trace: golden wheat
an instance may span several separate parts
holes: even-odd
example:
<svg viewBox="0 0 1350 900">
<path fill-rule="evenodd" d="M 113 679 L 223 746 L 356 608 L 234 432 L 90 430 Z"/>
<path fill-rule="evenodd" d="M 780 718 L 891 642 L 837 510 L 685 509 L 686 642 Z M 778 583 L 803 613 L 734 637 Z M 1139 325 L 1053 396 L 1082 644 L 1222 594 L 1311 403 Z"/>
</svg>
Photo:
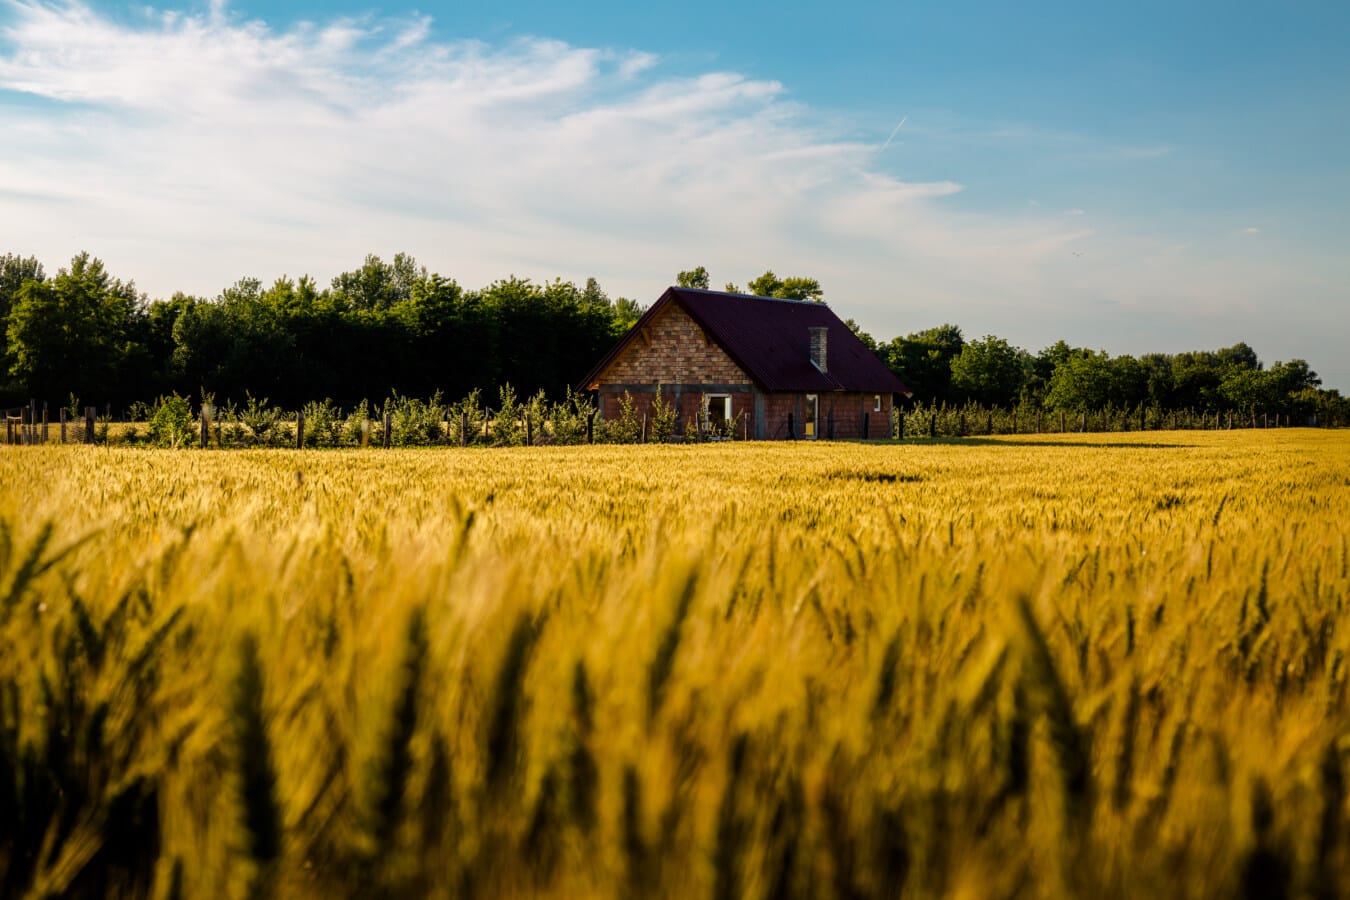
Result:
<svg viewBox="0 0 1350 900">
<path fill-rule="evenodd" d="M 0 462 L 0 811 L 0 895 L 336 895 L 786 897 L 945 896 L 1210 896 L 1273 891 L 1306 896 L 1350 895 L 1346 789 L 1345 606 L 1350 596 L 1350 434 L 1287 431 L 1024 437 L 935 445 L 833 444 L 170 453 L 85 447 L 3 448 Z"/>
</svg>

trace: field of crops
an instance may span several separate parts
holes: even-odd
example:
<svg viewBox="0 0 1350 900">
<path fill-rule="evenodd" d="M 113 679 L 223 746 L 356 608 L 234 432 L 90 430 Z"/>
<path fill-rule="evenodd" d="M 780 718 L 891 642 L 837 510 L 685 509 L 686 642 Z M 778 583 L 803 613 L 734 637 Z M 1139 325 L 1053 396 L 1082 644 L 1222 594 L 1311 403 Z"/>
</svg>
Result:
<svg viewBox="0 0 1350 900">
<path fill-rule="evenodd" d="M 472 449 L 192 452 L 50 446 L 0 448 L 0 896 L 837 897 L 1314 897 L 1350 895 L 1349 720 L 1346 691 L 1350 627 L 1350 433 L 1295 430 L 1064 435 L 905 445 L 805 444 Z"/>
</svg>

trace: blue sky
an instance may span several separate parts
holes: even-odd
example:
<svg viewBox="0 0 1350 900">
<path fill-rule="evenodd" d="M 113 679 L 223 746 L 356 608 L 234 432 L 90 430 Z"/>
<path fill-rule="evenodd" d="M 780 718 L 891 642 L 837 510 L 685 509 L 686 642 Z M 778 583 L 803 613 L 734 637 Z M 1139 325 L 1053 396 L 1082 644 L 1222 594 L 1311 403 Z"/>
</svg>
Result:
<svg viewBox="0 0 1350 900">
<path fill-rule="evenodd" d="M 1350 392 L 1350 52 L 1350 3 L 780 3 L 396 5 L 219 3 L 163 6 L 0 1 L 0 250 L 39 255 L 52 269 L 86 248 L 155 297 L 180 289 L 210 296 L 240 276 L 333 275 L 372 253 L 406 252 L 471 287 L 511 273 L 537 279 L 598 277 L 609 292 L 651 301 L 679 269 L 706 264 L 716 282 L 744 282 L 765 269 L 819 277 L 833 306 L 883 338 L 951 321 L 973 337 L 993 332 L 1033 351 L 1058 339 L 1119 353 L 1211 348 L 1247 340 L 1267 362 L 1302 356 L 1334 387 Z"/>
</svg>

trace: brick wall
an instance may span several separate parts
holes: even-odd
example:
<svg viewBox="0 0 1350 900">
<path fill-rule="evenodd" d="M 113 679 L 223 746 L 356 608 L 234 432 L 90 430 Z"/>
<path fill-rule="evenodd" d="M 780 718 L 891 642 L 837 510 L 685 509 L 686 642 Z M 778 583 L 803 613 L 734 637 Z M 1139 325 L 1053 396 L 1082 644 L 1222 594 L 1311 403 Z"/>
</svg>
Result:
<svg viewBox="0 0 1350 900">
<path fill-rule="evenodd" d="M 646 326 L 646 336 L 637 335 L 623 352 L 597 379 L 598 384 L 748 384 L 752 381 L 717 344 L 707 339 L 701 327 L 676 303 L 670 303 Z"/>
<path fill-rule="evenodd" d="M 875 394 L 853 393 L 823 393 L 818 395 L 817 439 L 829 439 L 833 420 L 833 439 L 854 440 L 864 437 L 876 440 L 892 438 L 892 403 L 890 395 L 881 394 L 881 411 L 874 411 Z M 764 412 L 764 440 L 782 440 L 788 438 L 787 421 L 790 412 L 796 439 L 806 439 L 803 419 L 806 408 L 806 395 L 802 393 L 771 393 L 762 395 Z M 703 393 L 685 390 L 678 398 L 668 391 L 663 393 L 664 403 L 677 406 L 680 413 L 680 432 L 692 427 L 701 409 Z M 755 412 L 755 395 L 751 393 L 732 393 L 732 417 L 740 416 L 744 427 L 738 425 L 737 434 L 754 438 L 756 433 Z M 609 419 L 618 418 L 621 393 L 601 392 L 599 403 L 602 416 Z M 650 416 L 655 393 L 651 391 L 629 390 L 636 414 Z M 863 434 L 864 421 L 869 432 Z"/>
<path fill-rule="evenodd" d="M 683 433 L 686 429 L 693 429 L 702 409 L 704 395 L 700 392 L 684 391 L 678 397 L 668 389 L 662 391 L 662 399 L 665 404 L 676 408 L 678 412 L 677 433 Z M 736 436 L 754 438 L 754 399 L 752 393 L 733 393 L 732 398 L 732 418 L 738 418 Z M 656 396 L 654 391 L 628 390 L 636 415 L 640 418 L 645 414 L 650 420 Z M 613 420 L 619 418 L 622 393 L 602 392 L 599 398 L 599 406 L 602 417 Z"/>
<path fill-rule="evenodd" d="M 818 394 L 817 438 L 826 439 L 830 434 L 830 420 L 833 416 L 833 435 L 835 439 L 857 439 L 863 437 L 864 413 L 867 419 L 868 437 L 872 439 L 883 439 L 892 437 L 891 426 L 892 399 L 890 394 L 881 394 L 881 412 L 873 411 L 876 395 L 852 392 Z M 770 394 L 765 396 L 765 435 L 768 440 L 787 438 L 787 418 L 789 411 L 793 415 L 795 436 L 799 439 L 804 438 L 803 418 L 806 408 L 805 394 Z"/>
</svg>

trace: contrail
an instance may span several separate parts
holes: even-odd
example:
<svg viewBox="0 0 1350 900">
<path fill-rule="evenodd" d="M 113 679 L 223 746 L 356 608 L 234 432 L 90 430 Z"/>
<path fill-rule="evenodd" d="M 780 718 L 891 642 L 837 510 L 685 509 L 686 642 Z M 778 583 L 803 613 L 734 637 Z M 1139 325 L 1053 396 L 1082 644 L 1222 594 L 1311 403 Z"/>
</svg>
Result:
<svg viewBox="0 0 1350 900">
<path fill-rule="evenodd" d="M 907 114 L 898 123 L 890 134 L 887 139 L 877 152 L 879 153 L 883 152 L 888 147 L 907 120 Z"/>
</svg>

